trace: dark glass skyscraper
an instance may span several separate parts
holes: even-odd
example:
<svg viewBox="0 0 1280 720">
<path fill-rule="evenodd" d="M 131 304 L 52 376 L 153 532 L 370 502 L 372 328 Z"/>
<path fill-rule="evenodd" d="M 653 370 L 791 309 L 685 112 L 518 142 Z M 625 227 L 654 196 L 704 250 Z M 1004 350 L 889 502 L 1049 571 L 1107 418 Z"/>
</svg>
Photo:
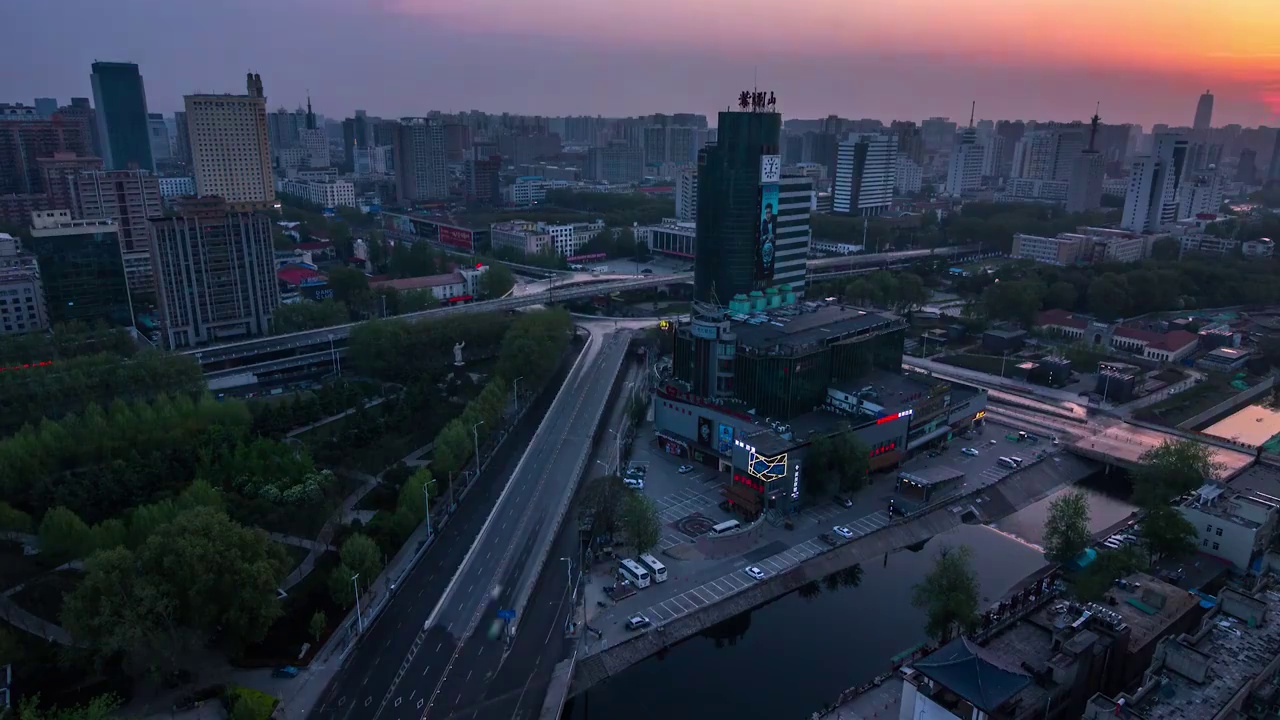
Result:
<svg viewBox="0 0 1280 720">
<path fill-rule="evenodd" d="M 100 321 L 116 326 L 129 327 L 133 325 L 132 309 L 118 237 L 118 227 L 114 221 L 106 219 L 71 220 L 68 210 L 36 212 L 32 219 L 31 238 L 23 245 L 37 257 L 50 320 L 54 324 L 76 321 L 92 324 Z"/>
<path fill-rule="evenodd" d="M 96 62 L 92 64 L 91 79 L 103 160 L 107 168 L 113 170 L 124 170 L 135 164 L 137 169 L 154 170 L 148 122 L 148 114 L 143 81 L 136 63 Z"/>
<path fill-rule="evenodd" d="M 695 266 L 695 295 L 699 301 L 711 301 L 713 296 L 718 304 L 726 307 L 735 295 L 748 294 L 771 284 L 774 246 L 771 238 L 762 256 L 762 236 L 775 232 L 780 174 L 779 147 L 782 115 L 771 111 L 719 112 L 716 142 L 707 145 L 698 153 L 698 194 Z M 770 167 L 765 171 L 772 174 L 772 183 L 762 181 L 762 158 L 777 158 L 779 167 Z M 770 187 L 773 206 L 766 211 L 763 205 L 770 204 Z"/>
</svg>

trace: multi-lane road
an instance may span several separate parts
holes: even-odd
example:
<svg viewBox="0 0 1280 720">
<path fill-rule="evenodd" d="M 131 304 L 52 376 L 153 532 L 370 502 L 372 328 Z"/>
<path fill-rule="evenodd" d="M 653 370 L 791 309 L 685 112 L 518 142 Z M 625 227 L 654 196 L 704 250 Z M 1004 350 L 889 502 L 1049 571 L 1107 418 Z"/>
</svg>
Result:
<svg viewBox="0 0 1280 720">
<path fill-rule="evenodd" d="M 628 334 L 595 332 L 582 353 L 487 517 L 456 520 L 446 527 L 441 540 L 407 578 L 400 590 L 336 677 L 312 715 L 317 720 L 419 720 L 423 718 L 465 717 L 478 711 L 507 649 L 507 643 L 493 631 L 501 629 L 500 612 L 509 609 L 534 577 L 535 564 L 550 543 L 558 513 L 570 503 L 572 482 L 580 471 L 628 343 Z"/>
</svg>

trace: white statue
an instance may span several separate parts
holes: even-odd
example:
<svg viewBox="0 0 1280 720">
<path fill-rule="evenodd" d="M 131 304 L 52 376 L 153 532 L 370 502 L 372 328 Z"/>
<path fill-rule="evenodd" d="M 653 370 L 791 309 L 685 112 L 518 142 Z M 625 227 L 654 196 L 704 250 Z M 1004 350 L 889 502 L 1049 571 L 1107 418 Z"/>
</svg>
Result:
<svg viewBox="0 0 1280 720">
<path fill-rule="evenodd" d="M 465 342 L 459 342 L 455 344 L 453 349 L 455 361 L 455 366 L 462 366 L 464 363 L 462 355 L 463 348 L 465 347 Z"/>
</svg>

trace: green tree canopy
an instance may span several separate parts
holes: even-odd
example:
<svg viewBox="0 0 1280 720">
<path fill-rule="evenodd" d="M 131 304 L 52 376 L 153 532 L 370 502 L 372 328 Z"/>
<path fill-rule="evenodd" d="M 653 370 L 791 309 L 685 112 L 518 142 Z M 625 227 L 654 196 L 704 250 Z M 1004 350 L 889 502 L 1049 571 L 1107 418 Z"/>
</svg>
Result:
<svg viewBox="0 0 1280 720">
<path fill-rule="evenodd" d="M 1206 480 L 1216 477 L 1221 469 L 1221 464 L 1214 458 L 1214 448 L 1206 444 L 1184 439 L 1163 441 L 1160 445 L 1144 453 L 1139 460 L 1140 466 L 1134 475 L 1134 500 L 1143 507 L 1150 509 L 1169 502 L 1176 497 L 1199 488 Z"/>
<path fill-rule="evenodd" d="M 869 448 L 851 431 L 846 430 L 831 436 L 819 436 L 810 443 L 805 460 L 805 493 L 811 498 L 819 498 L 836 491 L 853 492 L 865 485 L 869 468 Z"/>
<path fill-rule="evenodd" d="M 1138 530 L 1139 538 L 1149 554 L 1148 560 L 1152 564 L 1162 558 L 1189 555 L 1197 551 L 1197 528 L 1176 509 L 1167 504 L 1159 504 L 1149 509 Z"/>
<path fill-rule="evenodd" d="M 657 545 L 661 537 L 662 526 L 657 507 L 653 501 L 641 492 L 632 491 L 625 495 L 620 512 L 620 525 L 638 553 L 645 553 Z"/>
<path fill-rule="evenodd" d="M 1051 501 L 1044 529 L 1045 554 L 1052 563 L 1068 563 L 1078 557 L 1090 544 L 1088 500 L 1084 493 L 1079 491 L 1072 491 Z"/>
<path fill-rule="evenodd" d="M 304 301 L 282 305 L 275 310 L 272 318 L 274 331 L 277 335 L 334 326 L 349 322 L 350 318 L 348 309 L 344 304 L 331 300 L 327 300 L 320 302 Z"/>
<path fill-rule="evenodd" d="M 913 589 L 912 605 L 927 612 L 926 633 L 940 644 L 944 644 L 954 637 L 956 633 L 969 633 L 977 628 L 980 622 L 979 605 L 979 586 L 971 561 L 973 552 L 966 546 L 942 548 L 935 562 L 934 568 Z"/>
</svg>

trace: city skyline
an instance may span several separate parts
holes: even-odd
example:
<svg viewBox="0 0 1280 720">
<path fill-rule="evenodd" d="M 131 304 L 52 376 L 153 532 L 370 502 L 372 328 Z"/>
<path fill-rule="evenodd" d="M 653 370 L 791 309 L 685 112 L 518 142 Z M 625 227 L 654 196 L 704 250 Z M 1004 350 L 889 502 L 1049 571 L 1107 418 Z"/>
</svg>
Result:
<svg viewBox="0 0 1280 720">
<path fill-rule="evenodd" d="M 1280 35 L 1280 10 L 1259 0 L 1231 0 L 1232 9 L 1210 14 L 1182 0 L 1156 11 L 1145 1 L 1118 8 L 1099 0 L 1049 1 L 1029 10 L 1006 0 L 906 0 L 891 12 L 821 1 L 801 13 L 779 14 L 760 0 L 740 0 L 728 14 L 726 0 L 713 0 L 688 7 L 661 0 L 642 8 L 609 4 L 579 7 L 568 0 L 551 0 L 534 13 L 509 0 L 485 0 L 447 7 L 423 0 L 379 0 L 357 10 L 331 0 L 276 0 L 267 4 L 236 0 L 213 6 L 172 7 L 147 0 L 126 0 L 108 9 L 82 0 L 68 0 L 55 8 L 36 3 L 16 8 L 18 25 L 27 28 L 8 48 L 14 57 L 43 57 L 41 64 L 6 62 L 0 76 L 6 101 L 28 102 L 36 96 L 91 96 L 87 71 L 93 60 L 136 61 L 144 74 L 149 110 L 168 114 L 181 108 L 183 94 L 237 91 L 244 71 L 260 73 L 268 82 L 268 107 L 302 105 L 309 88 L 319 112 L 338 119 L 360 108 L 388 117 L 475 109 L 519 114 L 632 116 L 658 112 L 697 112 L 712 116 L 752 81 L 779 93 L 779 109 L 789 118 L 841 117 L 920 120 L 932 116 L 964 117 L 970 101 L 977 98 L 980 119 L 1085 120 L 1099 100 L 1108 123 L 1191 125 L 1198 95 L 1210 86 L 1215 94 L 1214 124 L 1280 125 L 1280 52 L 1269 38 Z M 58 37 L 64 52 L 42 52 L 49 37 Z M 232 53 L 226 49 L 228 33 L 239 39 Z"/>
</svg>

